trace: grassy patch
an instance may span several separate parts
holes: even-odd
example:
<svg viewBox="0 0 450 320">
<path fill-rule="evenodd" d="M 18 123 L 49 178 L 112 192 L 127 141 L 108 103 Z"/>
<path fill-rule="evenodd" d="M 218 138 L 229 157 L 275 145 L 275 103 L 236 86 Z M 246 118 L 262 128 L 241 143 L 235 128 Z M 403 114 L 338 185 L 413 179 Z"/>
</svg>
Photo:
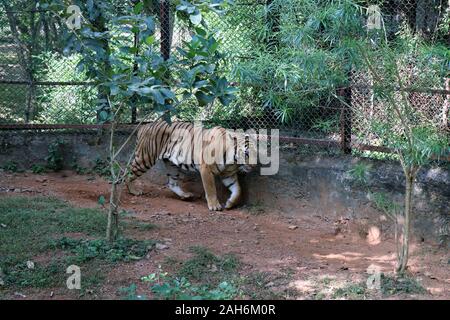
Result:
<svg viewBox="0 0 450 320">
<path fill-rule="evenodd" d="M 143 258 L 155 243 L 151 241 L 142 241 L 131 239 L 120 239 L 112 245 L 106 242 L 103 238 L 106 228 L 106 215 L 98 209 L 74 208 L 67 203 L 58 199 L 49 197 L 3 197 L 0 202 L 0 222 L 1 226 L 0 235 L 0 279 L 3 283 L 0 287 L 0 291 L 4 289 L 12 290 L 18 288 L 41 288 L 59 286 L 64 286 L 67 278 L 66 269 L 70 264 L 77 264 L 82 270 L 82 290 L 99 284 L 104 280 L 103 271 L 106 265 L 120 261 L 126 262 Z M 72 233 L 77 233 L 77 239 L 71 238 L 66 235 Z M 80 235 L 84 239 L 78 239 Z"/>
<path fill-rule="evenodd" d="M 397 277 L 381 274 L 380 290 L 377 292 L 380 293 L 385 297 L 401 294 L 426 294 L 427 290 L 419 283 L 415 279 L 408 277 Z M 358 299 L 367 299 L 377 293 L 375 290 L 369 290 L 364 282 L 352 284 L 336 289 L 332 296 L 333 298 Z"/>
<path fill-rule="evenodd" d="M 361 282 L 361 283 L 347 285 L 346 287 L 336 289 L 332 296 L 333 299 L 343 299 L 341 298 L 352 300 L 359 300 L 366 299 L 369 293 L 365 283 Z"/>
<path fill-rule="evenodd" d="M 224 279 L 229 278 L 235 274 L 240 264 L 240 263 L 237 257 L 231 254 L 227 254 L 221 257 L 215 255 L 206 248 L 198 246 L 189 248 L 193 254 L 193 257 L 183 262 L 177 274 L 178 277 L 182 277 L 196 281 L 210 283 L 208 284 L 217 285 Z"/>
<path fill-rule="evenodd" d="M 105 260 L 111 262 L 117 262 L 121 261 L 128 262 L 134 260 L 139 260 L 143 258 L 154 245 L 155 241 L 142 241 L 131 239 L 127 239 L 123 238 L 118 240 L 111 244 L 104 239 L 87 240 L 83 239 L 75 239 L 64 237 L 51 242 L 50 248 L 67 250 L 73 254 L 69 259 L 74 263 L 83 263 L 95 259 Z"/>
<path fill-rule="evenodd" d="M 192 283 L 187 279 L 183 277 L 180 278 L 171 276 L 166 273 L 160 273 L 158 274 L 152 274 L 146 277 L 143 277 L 142 280 L 151 284 L 150 288 L 155 297 L 159 299 L 184 300 L 230 300 L 240 295 L 239 289 L 231 282 L 223 281 L 216 285 L 206 284 L 201 283 L 197 284 Z"/>
<path fill-rule="evenodd" d="M 388 276 L 383 274 L 381 278 L 381 290 L 384 295 L 409 294 L 426 294 L 427 290 L 416 280 L 412 278 L 408 277 L 396 277 Z"/>
<path fill-rule="evenodd" d="M 22 172 L 24 170 L 19 170 L 18 165 L 16 162 L 12 161 L 8 161 L 1 167 L 4 171 L 12 173 L 18 172 Z"/>
<path fill-rule="evenodd" d="M 140 279 L 144 282 L 150 284 L 148 293 L 159 299 L 215 300 L 230 299 L 234 299 L 242 294 L 239 284 L 239 279 L 238 270 L 241 264 L 236 256 L 229 254 L 221 256 L 214 255 L 209 249 L 202 247 L 196 246 L 190 248 L 193 256 L 185 261 L 181 261 L 170 257 L 165 259 L 164 267 L 170 270 L 170 273 L 161 271 L 154 273 Z M 137 294 L 137 286 L 132 283 L 129 287 L 121 288 L 120 292 L 122 293 L 124 299 L 146 299 L 147 294 Z"/>
<path fill-rule="evenodd" d="M 0 234 L 0 250 L 3 254 L 0 257 L 0 266 L 4 268 L 29 260 L 37 254 L 47 251 L 49 242 L 56 237 L 64 233 L 82 233 L 88 236 L 98 237 L 103 235 L 106 229 L 106 216 L 100 211 L 95 209 L 77 208 L 70 207 L 67 203 L 55 198 L 39 197 L 3 197 L 0 203 L 0 223 L 6 226 L 2 230 Z"/>
<path fill-rule="evenodd" d="M 272 288 L 274 286 L 278 279 L 274 279 L 273 274 L 266 272 L 254 272 L 245 277 L 241 277 L 241 283 L 240 287 L 242 288 L 244 296 L 246 296 L 253 300 L 266 300 L 281 299 L 283 298 L 283 294 L 279 292 L 275 292 Z"/>
</svg>

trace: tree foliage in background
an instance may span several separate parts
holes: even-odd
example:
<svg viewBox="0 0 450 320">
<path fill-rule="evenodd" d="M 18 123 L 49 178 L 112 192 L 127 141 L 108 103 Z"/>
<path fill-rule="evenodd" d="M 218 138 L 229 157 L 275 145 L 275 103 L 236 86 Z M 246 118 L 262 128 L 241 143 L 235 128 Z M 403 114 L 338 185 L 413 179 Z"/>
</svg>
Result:
<svg viewBox="0 0 450 320">
<path fill-rule="evenodd" d="M 315 127 L 322 127 L 320 123 L 334 118 L 337 113 L 311 112 L 319 106 L 336 106 L 337 102 L 333 97 L 338 88 L 347 86 L 350 82 L 348 72 L 363 65 L 361 60 L 353 49 L 355 43 L 374 38 L 374 32 L 380 38 L 392 40 L 411 34 L 421 37 L 424 48 L 435 49 L 433 55 L 446 56 L 444 46 L 448 47 L 448 3 L 442 1 L 439 5 L 417 1 L 402 3 L 394 1 L 365 1 L 351 0 L 329 1 L 295 0 L 273 0 L 255 6 L 252 14 L 243 14 L 249 9 L 244 5 L 238 5 L 228 20 L 241 28 L 247 28 L 252 40 L 247 46 L 251 49 L 246 57 L 233 65 L 232 78 L 240 84 L 240 98 L 237 102 L 240 106 L 239 110 L 243 116 L 256 115 L 266 119 L 268 113 L 274 115 L 280 124 L 295 124 L 305 131 Z M 379 5 L 382 25 L 380 30 L 370 30 L 366 28 L 369 5 Z M 436 25 L 432 28 L 425 26 L 422 22 L 423 15 L 434 16 Z M 243 16 L 252 23 L 249 26 L 234 16 Z M 442 88 L 442 77 L 432 83 Z M 417 21 L 411 19 L 411 11 L 417 17 Z M 445 63 L 440 67 L 449 68 Z M 416 86 L 423 85 L 415 82 Z M 241 9 L 242 13 L 235 13 Z"/>
<path fill-rule="evenodd" d="M 52 48 L 61 48 L 61 26 L 63 22 L 60 18 L 45 14 L 46 2 L 42 3 L 38 0 L 14 0 L 10 1 L 2 0 L 0 6 L 6 17 L 5 21 L 1 21 L 9 26 L 10 36 L 14 46 L 15 55 L 20 68 L 21 78 L 31 83 L 36 80 L 36 73 L 41 65 L 36 57 L 41 53 L 48 51 Z M 25 107 L 24 118 L 25 122 L 30 122 L 36 115 L 35 105 L 36 91 L 35 87 L 31 86 L 27 92 Z"/>
</svg>

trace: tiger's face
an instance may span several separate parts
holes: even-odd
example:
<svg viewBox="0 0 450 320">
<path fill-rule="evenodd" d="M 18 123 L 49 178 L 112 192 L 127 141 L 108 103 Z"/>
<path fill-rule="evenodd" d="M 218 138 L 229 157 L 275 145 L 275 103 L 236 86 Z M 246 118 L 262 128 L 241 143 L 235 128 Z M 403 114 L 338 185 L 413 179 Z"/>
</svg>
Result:
<svg viewBox="0 0 450 320">
<path fill-rule="evenodd" d="M 252 171 L 256 167 L 257 163 L 257 144 L 256 139 L 252 135 L 246 134 L 242 134 L 238 136 L 236 143 L 237 143 L 236 149 L 237 163 L 239 166 L 239 171 L 243 173 L 248 173 Z"/>
</svg>

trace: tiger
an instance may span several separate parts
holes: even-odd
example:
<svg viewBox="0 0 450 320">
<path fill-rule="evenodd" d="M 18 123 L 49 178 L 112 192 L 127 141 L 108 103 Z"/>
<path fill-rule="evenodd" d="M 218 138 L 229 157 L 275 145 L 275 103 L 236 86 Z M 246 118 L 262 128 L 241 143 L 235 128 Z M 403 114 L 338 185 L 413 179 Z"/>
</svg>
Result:
<svg viewBox="0 0 450 320">
<path fill-rule="evenodd" d="M 184 190 L 179 183 L 181 173 L 190 171 L 200 173 L 208 207 L 212 211 L 219 211 L 224 208 L 218 200 L 215 181 L 216 176 L 220 178 L 222 183 L 231 193 L 224 206 L 225 209 L 230 209 L 235 206 L 240 199 L 242 191 L 238 179 L 238 173 L 249 173 L 256 165 L 256 141 L 255 136 L 229 130 L 219 126 L 207 129 L 195 127 L 192 122 L 174 122 L 170 123 L 161 120 L 156 122 L 144 125 L 138 130 L 136 148 L 126 183 L 129 193 L 137 195 L 142 193 L 134 189 L 133 182 L 153 166 L 157 160 L 163 160 L 167 172 L 168 182 L 168 188 L 184 201 L 194 198 L 193 194 Z"/>
</svg>

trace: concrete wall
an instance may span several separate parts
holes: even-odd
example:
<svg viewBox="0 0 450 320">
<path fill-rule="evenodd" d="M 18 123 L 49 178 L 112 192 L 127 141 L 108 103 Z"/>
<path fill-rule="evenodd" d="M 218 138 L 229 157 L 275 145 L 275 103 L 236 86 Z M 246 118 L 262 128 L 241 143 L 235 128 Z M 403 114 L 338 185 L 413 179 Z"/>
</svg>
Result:
<svg viewBox="0 0 450 320">
<path fill-rule="evenodd" d="M 287 215 L 295 215 L 305 212 L 305 204 L 311 210 L 335 220 L 340 217 L 363 218 L 373 211 L 368 198 L 369 191 L 384 192 L 401 204 L 403 200 L 404 177 L 401 169 L 396 163 L 360 159 L 348 156 L 344 157 L 330 157 L 300 156 L 298 150 L 301 146 L 280 152 L 280 170 L 276 176 L 260 176 L 256 171 L 241 179 L 246 191 L 245 203 L 256 206 L 278 211 Z M 16 162 L 20 168 L 29 169 L 32 164 L 45 164 L 49 144 L 59 139 L 64 141 L 63 149 L 65 166 L 69 168 L 74 159 L 81 167 L 92 167 L 96 159 L 106 159 L 108 153 L 109 135 L 105 133 L 85 132 L 46 132 L 4 131 L 0 133 L 0 167 L 10 160 Z M 415 222 L 416 234 L 423 238 L 437 240 L 439 235 L 448 238 L 448 225 L 450 218 L 450 175 L 448 168 L 439 167 L 423 169 L 418 176 L 415 191 Z M 370 167 L 366 185 L 357 184 L 348 172 L 357 163 L 362 161 Z M 147 175 L 153 182 L 164 183 L 166 178 L 160 164 Z M 120 159 L 125 160 L 131 152 L 134 141 L 134 138 L 124 151 Z M 117 146 L 125 140 L 129 133 L 118 133 Z M 197 191 L 202 189 L 197 177 Z"/>
</svg>

